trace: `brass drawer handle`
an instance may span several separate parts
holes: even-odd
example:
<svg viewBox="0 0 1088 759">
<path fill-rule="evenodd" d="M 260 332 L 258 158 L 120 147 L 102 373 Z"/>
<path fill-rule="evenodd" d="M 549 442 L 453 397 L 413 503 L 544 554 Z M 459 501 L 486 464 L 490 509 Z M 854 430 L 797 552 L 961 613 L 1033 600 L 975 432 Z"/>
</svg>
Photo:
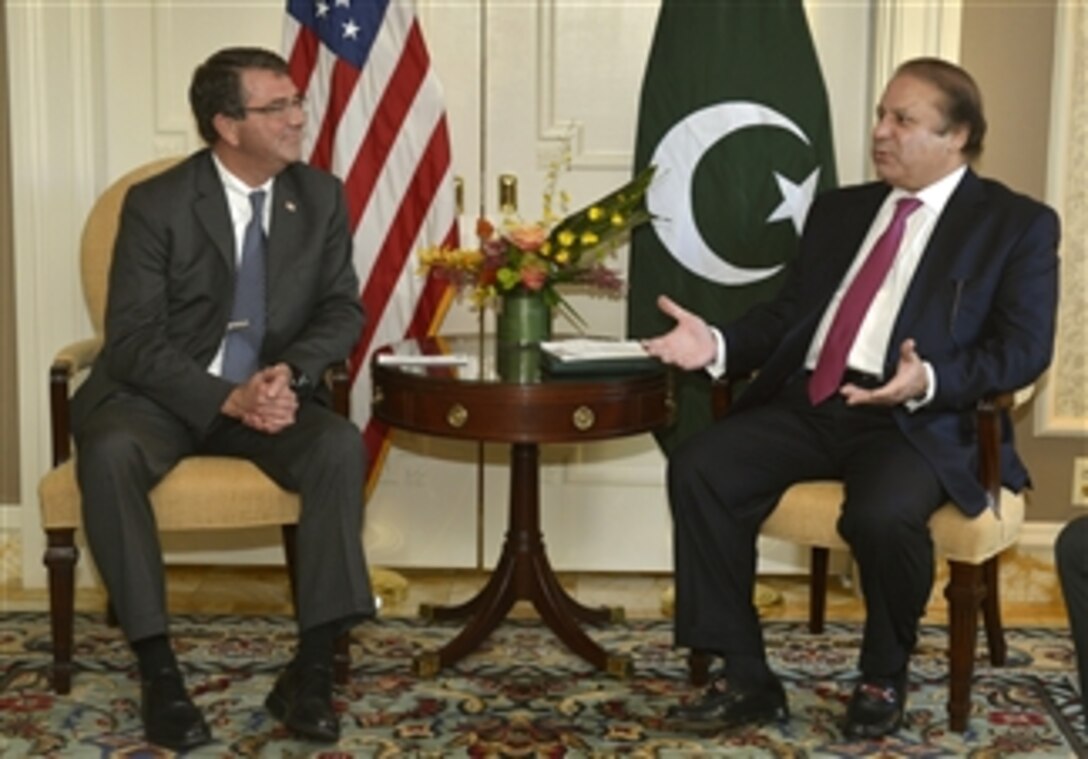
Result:
<svg viewBox="0 0 1088 759">
<path fill-rule="evenodd" d="M 455 403 L 448 411 L 446 417 L 447 423 L 452 427 L 458 429 L 464 426 L 468 420 L 469 415 L 467 409 L 459 403 Z"/>
<path fill-rule="evenodd" d="M 588 407 L 583 405 L 574 410 L 572 417 L 573 426 L 578 430 L 583 432 L 592 428 L 595 423 L 595 413 Z"/>
</svg>

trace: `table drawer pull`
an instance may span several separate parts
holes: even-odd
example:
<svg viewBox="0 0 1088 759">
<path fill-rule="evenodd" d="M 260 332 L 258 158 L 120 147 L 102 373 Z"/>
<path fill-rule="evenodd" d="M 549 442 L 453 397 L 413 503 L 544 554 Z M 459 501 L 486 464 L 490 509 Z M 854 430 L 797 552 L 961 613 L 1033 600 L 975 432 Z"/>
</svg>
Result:
<svg viewBox="0 0 1088 759">
<path fill-rule="evenodd" d="M 592 428 L 596 421 L 594 412 L 589 407 L 583 405 L 574 410 L 572 416 L 572 421 L 575 428 L 580 431 L 584 432 Z"/>
<path fill-rule="evenodd" d="M 456 403 L 450 407 L 447 413 L 446 418 L 447 423 L 452 427 L 458 429 L 464 426 L 468 420 L 469 415 L 467 410 L 461 403 Z"/>
</svg>

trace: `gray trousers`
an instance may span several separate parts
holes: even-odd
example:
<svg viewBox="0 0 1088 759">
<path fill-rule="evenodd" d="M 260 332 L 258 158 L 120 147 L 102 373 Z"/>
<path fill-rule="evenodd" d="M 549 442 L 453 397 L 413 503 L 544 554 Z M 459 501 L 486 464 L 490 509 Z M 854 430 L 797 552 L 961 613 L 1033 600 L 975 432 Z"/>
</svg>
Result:
<svg viewBox="0 0 1088 759">
<path fill-rule="evenodd" d="M 1078 668 L 1082 698 L 1088 708 L 1088 515 L 1078 517 L 1064 526 L 1056 542 L 1055 549 L 1056 564 L 1069 616 Z"/>
<path fill-rule="evenodd" d="M 234 456 L 251 460 L 282 487 L 301 494 L 301 513 L 297 531 L 296 582 L 300 631 L 339 620 L 344 630 L 375 612 L 362 544 L 365 455 L 358 427 L 314 400 L 300 403 L 295 424 L 273 436 L 258 432 L 223 416 L 201 437 L 176 417 L 146 397 L 120 392 L 92 411 L 76 433 L 77 473 L 83 501 L 83 522 L 88 544 L 126 638 L 131 642 L 168 632 L 164 567 L 158 533 L 148 494 L 182 457 L 196 454 Z"/>
</svg>

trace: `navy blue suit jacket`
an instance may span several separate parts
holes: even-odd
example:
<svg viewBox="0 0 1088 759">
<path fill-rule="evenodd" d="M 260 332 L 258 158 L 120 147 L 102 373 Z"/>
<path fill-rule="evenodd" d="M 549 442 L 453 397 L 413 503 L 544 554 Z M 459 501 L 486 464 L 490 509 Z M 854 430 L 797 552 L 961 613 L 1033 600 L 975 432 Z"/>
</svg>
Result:
<svg viewBox="0 0 1088 759">
<path fill-rule="evenodd" d="M 915 338 L 919 355 L 934 367 L 937 393 L 930 404 L 912 413 L 900 406 L 893 411 L 898 427 L 930 463 L 953 500 L 970 516 L 987 507 L 987 495 L 977 481 L 978 460 L 973 407 L 985 396 L 1018 389 L 1036 380 L 1052 359 L 1058 287 L 1059 221 L 1053 210 L 994 181 L 985 180 L 968 170 L 939 218 L 896 319 L 885 359 L 884 377 L 894 375 L 902 341 Z M 812 336 L 830 300 L 849 267 L 890 187 L 878 182 L 827 192 L 813 202 L 791 272 L 777 299 L 757 307 L 722 330 L 727 346 L 728 374 L 758 373 L 731 413 L 766 402 L 802 367 Z M 1004 485 L 1017 492 L 1029 483 L 1027 473 L 1013 447 L 1011 420 L 1003 419 L 1002 476 Z"/>
</svg>

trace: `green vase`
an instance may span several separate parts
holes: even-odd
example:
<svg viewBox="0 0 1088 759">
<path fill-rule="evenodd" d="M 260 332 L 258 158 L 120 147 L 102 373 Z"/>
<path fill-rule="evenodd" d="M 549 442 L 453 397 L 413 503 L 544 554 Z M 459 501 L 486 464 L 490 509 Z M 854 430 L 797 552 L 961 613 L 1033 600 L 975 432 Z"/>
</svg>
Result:
<svg viewBox="0 0 1088 759">
<path fill-rule="evenodd" d="M 550 340 L 552 329 L 552 310 L 540 292 L 516 290 L 501 297 L 497 317 L 496 344 L 496 366 L 499 377 L 504 381 L 521 383 L 538 381 L 540 377 L 540 342 Z"/>
</svg>

